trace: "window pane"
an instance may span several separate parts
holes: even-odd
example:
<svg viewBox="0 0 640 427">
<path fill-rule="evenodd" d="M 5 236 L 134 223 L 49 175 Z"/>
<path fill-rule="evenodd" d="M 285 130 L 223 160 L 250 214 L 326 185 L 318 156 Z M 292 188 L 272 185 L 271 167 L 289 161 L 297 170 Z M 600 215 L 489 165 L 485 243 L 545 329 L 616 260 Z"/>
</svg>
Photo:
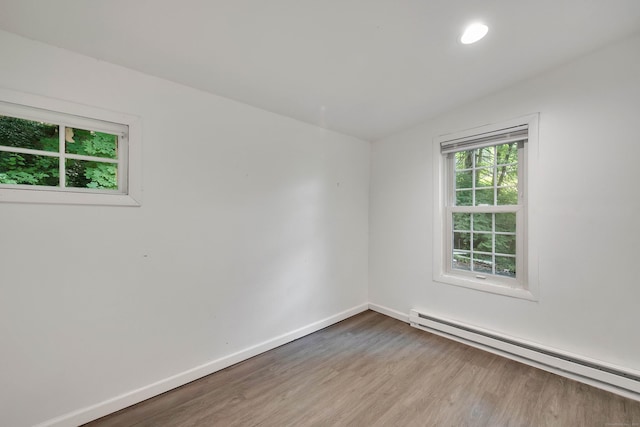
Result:
<svg viewBox="0 0 640 427">
<path fill-rule="evenodd" d="M 499 234 L 495 236 L 495 252 L 503 254 L 511 254 L 515 255 L 516 251 L 516 235 L 499 235 Z"/>
<path fill-rule="evenodd" d="M 452 268 L 456 269 L 465 270 L 469 271 L 471 269 L 470 256 L 470 252 L 458 251 L 454 251 L 453 255 Z"/>
<path fill-rule="evenodd" d="M 59 186 L 59 166 L 57 157 L 4 152 L 0 152 L 0 184 L 42 185 L 43 186 Z"/>
<path fill-rule="evenodd" d="M 497 199 L 498 205 L 518 205 L 518 192 L 517 187 L 503 187 L 497 189 Z"/>
<path fill-rule="evenodd" d="M 518 185 L 518 169 L 517 165 L 512 165 L 510 166 L 499 166 L 497 170 L 497 186 L 514 186 L 514 187 Z"/>
<path fill-rule="evenodd" d="M 470 220 L 471 214 L 463 213 L 453 213 L 453 224 L 454 230 L 470 230 Z"/>
<path fill-rule="evenodd" d="M 491 233 L 474 233 L 473 238 L 473 247 L 474 251 L 486 252 L 490 253 L 493 252 L 493 248 L 492 235 Z"/>
<path fill-rule="evenodd" d="M 472 204 L 472 194 L 473 190 L 464 190 L 462 191 L 456 191 L 456 201 L 455 205 L 458 206 L 471 206 Z"/>
<path fill-rule="evenodd" d="M 0 145 L 52 152 L 59 152 L 59 147 L 58 126 L 51 124 L 28 120 L 5 116 L 0 116 Z"/>
<path fill-rule="evenodd" d="M 476 187 L 492 187 L 494 184 L 494 172 L 493 168 L 485 168 L 481 169 L 476 169 Z"/>
<path fill-rule="evenodd" d="M 491 274 L 492 272 L 492 255 L 486 255 L 474 254 L 473 259 L 473 271 Z"/>
<path fill-rule="evenodd" d="M 461 172 L 456 172 L 456 188 L 459 189 L 472 188 L 473 183 L 472 180 L 472 171 L 465 171 Z"/>
<path fill-rule="evenodd" d="M 496 274 L 511 277 L 516 277 L 516 257 L 511 257 L 495 256 L 496 264 Z"/>
<path fill-rule="evenodd" d="M 117 164 L 91 161 L 87 161 L 71 159 L 66 159 L 66 187 L 85 188 L 106 189 L 118 190 L 117 173 Z"/>
<path fill-rule="evenodd" d="M 481 205 L 494 205 L 494 188 L 489 188 L 487 189 L 480 189 L 475 191 L 475 198 L 476 196 L 475 204 L 476 206 Z"/>
<path fill-rule="evenodd" d="M 497 146 L 497 163 L 500 165 L 505 164 L 518 163 L 518 152 L 517 148 L 518 142 L 511 142 L 513 143 L 504 144 Z"/>
<path fill-rule="evenodd" d="M 472 168 L 473 164 L 473 159 L 472 155 L 473 151 L 463 151 L 455 153 L 455 158 L 456 170 L 468 169 Z"/>
<path fill-rule="evenodd" d="M 523 231 L 517 228 L 516 219 L 520 220 L 521 211 L 515 212 L 520 205 L 525 203 L 526 194 L 520 190 L 525 188 L 520 181 L 523 170 L 519 166 L 526 149 L 522 141 L 517 141 L 493 146 L 470 149 L 447 155 L 447 182 L 454 184 L 446 187 L 448 191 L 445 208 L 452 201 L 455 211 L 446 223 L 451 227 L 447 232 L 451 245 L 448 268 L 476 272 L 483 275 L 498 275 L 502 277 L 497 283 L 516 276 L 516 261 L 521 264 L 520 254 L 516 250 L 516 243 L 521 244 L 523 236 L 516 234 Z M 481 145 L 485 141 L 479 138 L 468 146 Z M 505 212 L 494 212 L 499 209 Z"/>
<path fill-rule="evenodd" d="M 462 232 L 454 232 L 454 238 L 453 245 L 454 249 L 460 249 L 468 251 L 470 250 L 470 246 L 471 234 Z"/>
<path fill-rule="evenodd" d="M 479 149 L 475 150 L 476 160 L 476 167 L 490 167 L 494 165 L 494 147 L 486 147 Z"/>
<path fill-rule="evenodd" d="M 67 127 L 65 130 L 65 145 L 66 153 L 116 159 L 117 157 L 118 137 L 115 135 L 99 132 Z"/>
<path fill-rule="evenodd" d="M 495 213 L 495 232 L 511 232 L 516 233 L 516 213 Z"/>
<path fill-rule="evenodd" d="M 479 214 L 473 214 L 473 231 L 492 231 L 492 227 L 493 215 L 492 213 L 483 213 Z"/>
</svg>

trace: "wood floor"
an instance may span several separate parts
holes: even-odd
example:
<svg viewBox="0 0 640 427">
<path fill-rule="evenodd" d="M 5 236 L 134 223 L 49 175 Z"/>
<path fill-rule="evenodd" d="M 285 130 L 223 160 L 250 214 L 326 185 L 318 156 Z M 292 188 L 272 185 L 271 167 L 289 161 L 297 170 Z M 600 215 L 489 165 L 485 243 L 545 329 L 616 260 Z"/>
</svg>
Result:
<svg viewBox="0 0 640 427">
<path fill-rule="evenodd" d="M 640 403 L 412 328 L 406 324 L 374 312 L 368 311 L 308 336 L 146 401 L 88 424 L 92 427 L 123 426 L 499 426 L 640 426 Z"/>
</svg>

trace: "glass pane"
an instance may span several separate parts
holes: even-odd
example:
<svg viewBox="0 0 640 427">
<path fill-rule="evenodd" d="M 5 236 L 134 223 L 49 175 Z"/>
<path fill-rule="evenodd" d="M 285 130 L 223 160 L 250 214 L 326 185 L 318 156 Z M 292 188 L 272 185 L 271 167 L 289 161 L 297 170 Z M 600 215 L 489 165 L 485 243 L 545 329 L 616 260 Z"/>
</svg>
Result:
<svg viewBox="0 0 640 427">
<path fill-rule="evenodd" d="M 498 205 L 518 205 L 518 192 L 517 187 L 503 187 L 497 189 L 497 199 Z"/>
<path fill-rule="evenodd" d="M 470 230 L 470 220 L 471 214 L 465 213 L 453 213 L 453 224 L 454 230 Z"/>
<path fill-rule="evenodd" d="M 468 251 L 470 250 L 471 233 L 455 232 L 454 233 L 453 249 L 460 249 Z"/>
<path fill-rule="evenodd" d="M 99 132 L 67 127 L 65 130 L 65 149 L 66 153 L 114 159 L 117 159 L 118 136 Z"/>
<path fill-rule="evenodd" d="M 4 152 L 0 152 L 0 184 L 15 184 L 28 185 L 59 186 L 59 170 L 58 157 L 45 156 Z"/>
<path fill-rule="evenodd" d="M 495 252 L 503 254 L 509 254 L 516 255 L 516 235 L 501 235 L 499 234 L 495 236 Z"/>
<path fill-rule="evenodd" d="M 486 252 L 490 253 L 493 252 L 492 238 L 493 234 L 491 233 L 474 233 L 473 238 L 473 247 L 474 251 Z"/>
<path fill-rule="evenodd" d="M 474 254 L 473 259 L 473 271 L 491 274 L 492 272 L 492 255 L 486 255 Z"/>
<path fill-rule="evenodd" d="M 5 116 L 0 116 L 0 145 L 11 147 L 16 147 L 53 152 L 59 152 L 59 147 L 58 126 L 51 124 Z"/>
<path fill-rule="evenodd" d="M 492 187 L 494 184 L 494 172 L 493 168 L 485 168 L 481 169 L 476 169 L 476 187 Z"/>
<path fill-rule="evenodd" d="M 516 233 L 516 213 L 495 213 L 495 232 L 511 232 Z"/>
<path fill-rule="evenodd" d="M 481 205 L 494 205 L 494 188 L 489 188 L 487 189 L 480 189 L 475 191 L 475 198 L 476 196 L 475 204 L 476 206 Z"/>
<path fill-rule="evenodd" d="M 492 217 L 493 213 L 483 213 L 479 214 L 473 214 L 473 231 L 492 231 L 492 223 L 493 219 Z"/>
<path fill-rule="evenodd" d="M 518 185 L 518 169 L 517 165 L 512 165 L 510 166 L 499 166 L 497 170 L 497 186 L 514 186 L 514 187 Z"/>
<path fill-rule="evenodd" d="M 486 147 L 479 149 L 475 150 L 476 156 L 476 168 L 485 167 L 489 167 L 494 165 L 494 147 Z"/>
<path fill-rule="evenodd" d="M 473 165 L 473 159 L 472 155 L 473 151 L 463 151 L 455 153 L 456 170 L 471 169 Z"/>
<path fill-rule="evenodd" d="M 509 257 L 497 256 L 495 257 L 496 265 L 496 274 L 511 277 L 516 277 L 516 259 L 513 257 Z"/>
<path fill-rule="evenodd" d="M 505 164 L 518 163 L 518 152 L 517 148 L 518 142 L 512 142 L 514 143 L 503 144 L 496 147 L 497 151 L 497 163 L 500 165 Z"/>
<path fill-rule="evenodd" d="M 456 200 L 455 205 L 458 206 L 471 206 L 472 204 L 472 191 L 474 190 L 464 190 L 462 191 L 456 191 Z"/>
<path fill-rule="evenodd" d="M 469 271 L 471 267 L 470 264 L 470 253 L 462 251 L 454 251 L 453 254 L 452 268 L 456 269 L 465 270 Z"/>
<path fill-rule="evenodd" d="M 66 159 L 66 187 L 104 189 L 118 190 L 117 173 L 117 164 L 92 161 L 87 161 L 71 159 Z"/>
<path fill-rule="evenodd" d="M 456 189 L 459 189 L 472 188 L 473 183 L 472 180 L 472 171 L 465 171 L 461 172 L 456 172 Z"/>
</svg>

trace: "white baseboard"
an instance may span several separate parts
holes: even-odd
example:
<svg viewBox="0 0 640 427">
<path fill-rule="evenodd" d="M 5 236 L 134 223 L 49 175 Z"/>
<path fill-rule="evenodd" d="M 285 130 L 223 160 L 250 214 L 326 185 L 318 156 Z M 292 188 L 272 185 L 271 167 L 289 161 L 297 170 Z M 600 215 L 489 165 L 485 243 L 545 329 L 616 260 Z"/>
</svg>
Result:
<svg viewBox="0 0 640 427">
<path fill-rule="evenodd" d="M 387 307 L 371 303 L 368 304 L 369 309 L 385 315 L 407 323 L 410 323 L 409 316 L 407 314 Z"/>
<path fill-rule="evenodd" d="M 80 425 L 99 418 L 168 391 L 208 375 L 295 340 L 367 310 L 370 306 L 365 303 L 298 329 L 276 337 L 227 356 L 211 361 L 183 372 L 113 398 L 85 408 L 51 419 L 39 424 L 34 427 L 71 427 Z"/>
</svg>

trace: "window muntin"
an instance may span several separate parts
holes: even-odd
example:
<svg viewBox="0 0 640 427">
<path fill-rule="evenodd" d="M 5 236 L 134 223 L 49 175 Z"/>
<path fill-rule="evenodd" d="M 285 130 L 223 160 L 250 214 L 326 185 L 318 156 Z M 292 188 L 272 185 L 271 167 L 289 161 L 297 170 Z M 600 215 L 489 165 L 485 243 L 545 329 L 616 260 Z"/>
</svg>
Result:
<svg viewBox="0 0 640 427">
<path fill-rule="evenodd" d="M 0 189 L 36 190 L 45 191 L 90 193 L 123 195 L 127 193 L 127 149 L 128 125 L 114 123 L 46 110 L 8 103 L 0 103 Z"/>
</svg>

